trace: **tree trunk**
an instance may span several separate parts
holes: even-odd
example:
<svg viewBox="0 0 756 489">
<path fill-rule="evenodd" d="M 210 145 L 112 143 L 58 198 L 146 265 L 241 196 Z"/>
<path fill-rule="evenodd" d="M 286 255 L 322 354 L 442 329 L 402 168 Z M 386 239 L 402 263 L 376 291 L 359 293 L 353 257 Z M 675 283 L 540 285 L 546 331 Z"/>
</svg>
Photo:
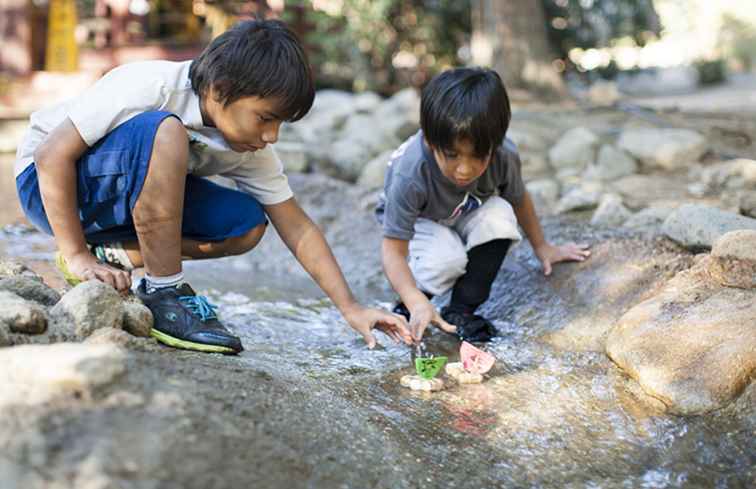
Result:
<svg viewBox="0 0 756 489">
<path fill-rule="evenodd" d="M 544 9 L 540 0 L 473 0 L 472 15 L 473 28 L 472 47 L 473 62 L 478 65 L 489 66 L 498 72 L 509 89 L 526 89 L 561 96 L 566 94 L 564 82 L 551 63 L 556 57 L 551 50 L 547 36 Z"/>
</svg>

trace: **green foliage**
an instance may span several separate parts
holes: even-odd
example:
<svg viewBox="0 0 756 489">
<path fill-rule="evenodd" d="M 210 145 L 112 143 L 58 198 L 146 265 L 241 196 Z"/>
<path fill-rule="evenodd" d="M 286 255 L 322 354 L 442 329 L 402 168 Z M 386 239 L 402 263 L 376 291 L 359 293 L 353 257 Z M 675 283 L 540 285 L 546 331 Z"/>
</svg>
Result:
<svg viewBox="0 0 756 489">
<path fill-rule="evenodd" d="M 576 47 L 587 49 L 608 46 L 612 40 L 623 37 L 631 37 L 640 47 L 660 33 L 660 24 L 652 0 L 542 0 L 547 18 L 547 28 L 551 42 L 559 55 L 564 58 L 570 50 Z"/>
<path fill-rule="evenodd" d="M 727 72 L 726 67 L 726 62 L 722 59 L 718 59 L 714 60 L 704 60 L 694 63 L 699 76 L 699 84 L 704 85 L 708 85 L 717 84 L 725 81 Z"/>
<path fill-rule="evenodd" d="M 469 0 L 342 0 L 340 7 L 333 11 L 315 10 L 307 0 L 293 0 L 286 3 L 283 19 L 294 25 L 304 25 L 299 31 L 308 46 L 312 62 L 321 83 L 359 90 L 369 89 L 388 93 L 407 85 L 420 86 L 431 76 L 446 66 L 460 64 L 458 49 L 469 37 L 471 29 Z"/>
</svg>

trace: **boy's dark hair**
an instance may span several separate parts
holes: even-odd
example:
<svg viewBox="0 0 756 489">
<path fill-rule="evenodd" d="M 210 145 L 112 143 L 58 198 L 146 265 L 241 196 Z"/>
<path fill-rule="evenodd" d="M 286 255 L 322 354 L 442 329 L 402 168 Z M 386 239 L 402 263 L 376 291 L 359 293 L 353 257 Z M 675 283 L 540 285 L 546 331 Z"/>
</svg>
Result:
<svg viewBox="0 0 756 489">
<path fill-rule="evenodd" d="M 191 64 L 189 75 L 193 89 L 200 97 L 208 94 L 212 86 L 217 94 L 217 100 L 226 106 L 240 98 L 249 96 L 276 97 L 281 100 L 280 115 L 284 120 L 293 121 L 301 119 L 311 108 L 315 94 L 312 72 L 306 55 L 297 37 L 283 22 L 276 20 L 249 20 L 240 22 L 213 40 Z"/>
<path fill-rule="evenodd" d="M 432 79 L 422 91 L 421 108 L 421 126 L 425 137 L 429 145 L 437 149 L 447 151 L 453 150 L 455 142 L 460 139 L 467 139 L 472 143 L 476 157 L 484 158 L 501 145 L 510 123 L 511 113 L 508 95 L 500 77 L 495 71 L 483 68 L 458 68 L 441 73 Z"/>
</svg>

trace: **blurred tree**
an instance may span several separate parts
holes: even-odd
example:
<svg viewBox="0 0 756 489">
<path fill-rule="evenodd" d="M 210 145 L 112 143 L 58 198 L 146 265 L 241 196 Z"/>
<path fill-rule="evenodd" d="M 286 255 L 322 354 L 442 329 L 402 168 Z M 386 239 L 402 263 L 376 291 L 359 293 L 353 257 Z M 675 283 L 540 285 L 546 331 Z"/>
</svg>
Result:
<svg viewBox="0 0 756 489">
<path fill-rule="evenodd" d="M 472 0 L 473 34 L 471 45 L 473 63 L 493 67 L 503 78 L 509 89 L 527 88 L 531 89 L 536 88 L 549 93 L 563 94 L 565 90 L 561 77 L 552 64 L 556 57 L 547 37 L 545 13 L 542 2 L 531 0 Z"/>
</svg>

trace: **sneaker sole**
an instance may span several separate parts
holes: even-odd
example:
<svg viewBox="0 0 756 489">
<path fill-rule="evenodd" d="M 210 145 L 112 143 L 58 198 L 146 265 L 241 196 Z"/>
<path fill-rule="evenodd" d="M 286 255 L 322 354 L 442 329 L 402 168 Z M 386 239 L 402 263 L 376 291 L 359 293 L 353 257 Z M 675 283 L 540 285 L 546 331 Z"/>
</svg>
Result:
<svg viewBox="0 0 756 489">
<path fill-rule="evenodd" d="M 187 341 L 176 338 L 152 328 L 150 334 L 160 342 L 168 346 L 188 350 L 209 353 L 239 354 L 239 352 L 232 348 L 216 345 L 212 345 Z"/>
<path fill-rule="evenodd" d="M 59 252 L 55 252 L 55 264 L 58 269 L 62 274 L 66 282 L 72 286 L 76 286 L 84 281 L 70 272 L 68 268 L 64 256 Z"/>
</svg>

